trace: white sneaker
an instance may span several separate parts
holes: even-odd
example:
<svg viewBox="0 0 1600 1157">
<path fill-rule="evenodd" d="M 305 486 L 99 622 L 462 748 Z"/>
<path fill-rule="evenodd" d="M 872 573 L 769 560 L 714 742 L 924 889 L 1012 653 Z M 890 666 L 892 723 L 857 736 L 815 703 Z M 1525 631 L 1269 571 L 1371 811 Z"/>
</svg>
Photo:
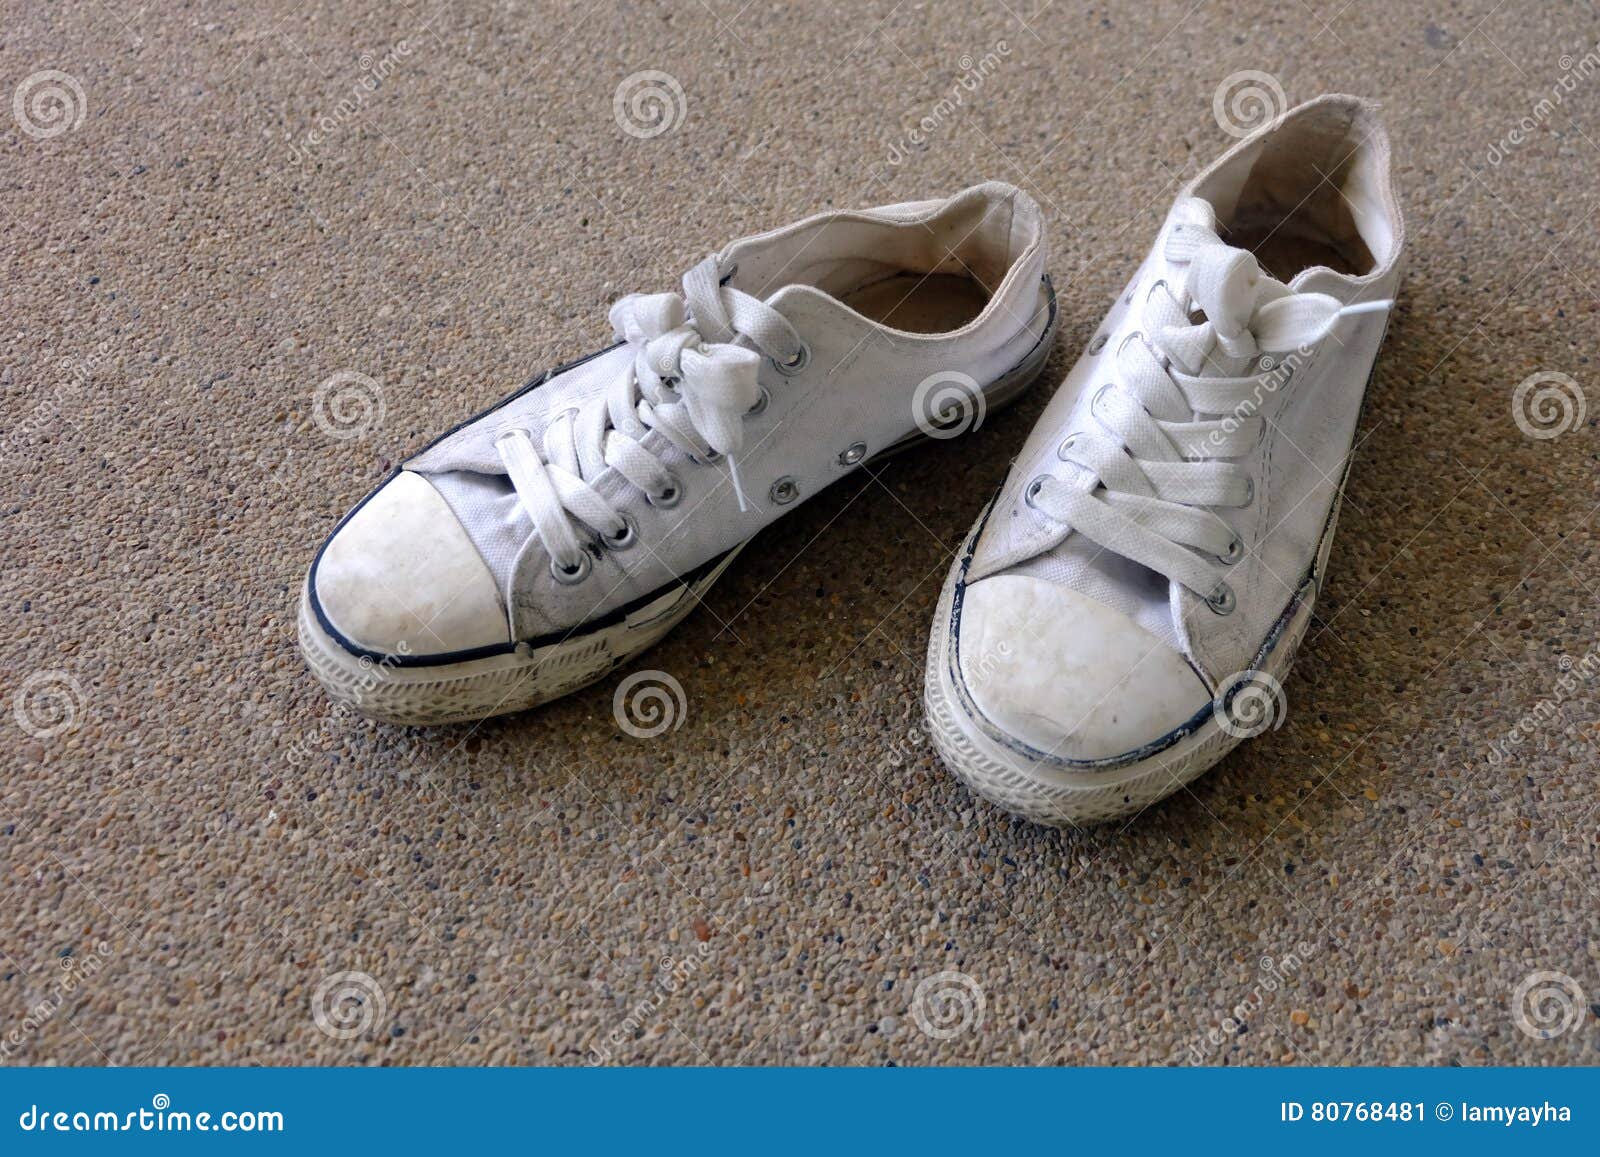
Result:
<svg viewBox="0 0 1600 1157">
<path fill-rule="evenodd" d="M 1330 95 L 1295 109 L 1235 147 L 1185 188 L 1149 255 L 1040 419 L 999 494 L 982 514 L 952 567 L 933 626 L 925 684 L 930 725 L 945 761 L 982 796 L 1029 818 L 1054 825 L 1102 820 L 1137 811 L 1203 773 L 1242 739 L 1283 721 L 1282 680 L 1310 620 L 1328 554 L 1362 399 L 1401 276 L 1403 224 L 1390 173 L 1390 147 L 1372 104 Z"/>
<path fill-rule="evenodd" d="M 754 535 L 777 517 L 867 462 L 926 437 L 952 437 L 1021 393 L 1043 367 L 1055 329 L 1055 301 L 1045 270 L 1044 225 L 1035 202 L 1010 186 L 990 182 L 948 198 L 857 212 L 830 212 L 732 244 L 685 274 L 682 293 L 625 296 L 609 311 L 618 344 L 552 371 L 422 450 L 349 514 L 320 549 L 310 569 L 299 612 L 302 653 L 332 695 L 375 717 L 411 724 L 466 720 L 526 708 L 586 685 L 656 641 L 681 620 Z"/>
</svg>

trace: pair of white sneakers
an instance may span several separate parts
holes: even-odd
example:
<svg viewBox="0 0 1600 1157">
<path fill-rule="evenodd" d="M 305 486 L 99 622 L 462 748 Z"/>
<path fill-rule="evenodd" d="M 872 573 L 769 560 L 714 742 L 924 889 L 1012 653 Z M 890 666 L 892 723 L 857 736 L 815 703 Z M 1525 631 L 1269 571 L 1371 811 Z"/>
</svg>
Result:
<svg viewBox="0 0 1600 1157">
<path fill-rule="evenodd" d="M 980 794 L 1035 821 L 1070 825 L 1134 812 L 1191 780 L 1270 719 L 1321 584 L 1362 399 L 1398 284 L 1404 236 L 1386 138 L 1370 103 L 1331 95 L 1295 108 L 1233 148 L 1184 188 L 1150 252 L 1043 413 L 1005 480 L 956 554 L 935 615 L 927 660 L 926 709 L 943 760 Z M 822 215 L 736 242 L 686 273 L 681 293 L 628 296 L 610 310 L 618 344 L 550 372 L 426 447 L 355 508 L 316 553 L 299 614 L 303 653 L 331 695 L 373 717 L 412 725 L 463 721 L 526 708 L 578 689 L 635 656 L 675 626 L 762 527 L 861 465 L 929 437 L 944 437 L 1017 398 L 1045 366 L 1058 327 L 1040 208 L 1017 188 L 989 182 L 944 199 Z"/>
</svg>

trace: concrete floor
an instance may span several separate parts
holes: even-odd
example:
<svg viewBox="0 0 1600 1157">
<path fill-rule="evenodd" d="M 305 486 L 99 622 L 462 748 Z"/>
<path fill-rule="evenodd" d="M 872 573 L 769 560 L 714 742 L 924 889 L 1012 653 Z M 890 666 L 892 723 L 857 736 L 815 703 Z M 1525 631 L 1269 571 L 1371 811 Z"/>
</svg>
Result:
<svg viewBox="0 0 1600 1157">
<path fill-rule="evenodd" d="M 1600 77 L 1584 5 L 1457 3 L 842 3 L 523 3 L 37 4 L 7 0 L 0 22 L 4 163 L 0 219 L 0 387 L 6 412 L 0 802 L 0 1058 L 13 1063 L 1600 1063 L 1596 751 L 1600 738 L 1597 573 Z M 333 712 L 297 656 L 294 607 L 309 556 L 337 519 L 410 450 L 544 368 L 606 341 L 606 306 L 625 291 L 659 291 L 722 242 L 817 210 L 944 194 L 989 176 L 1022 185 L 1051 213 L 1064 330 L 1049 376 L 1057 381 L 1143 253 L 1180 182 L 1230 143 L 1212 111 L 1226 77 L 1267 71 L 1292 101 L 1339 89 L 1385 101 L 1411 224 L 1411 272 L 1372 386 L 1324 603 L 1288 688 L 1288 722 L 1132 823 L 1081 832 L 1042 831 L 974 800 L 939 767 L 918 727 L 925 634 L 947 559 L 1048 397 L 1048 385 L 965 441 L 918 450 L 809 502 L 759 539 L 687 623 L 640 665 L 672 673 L 686 692 L 682 728 L 646 742 L 620 732 L 610 708 L 619 675 L 541 712 L 433 732 L 372 725 Z M 1529 438 L 1513 419 L 1514 390 L 1538 371 L 1570 375 L 1588 407 L 1559 437 Z M 644 69 L 669 73 L 683 93 L 659 136 L 630 136 L 613 113 L 619 85 Z M 341 441 L 313 420 L 317 386 L 345 370 L 377 383 L 383 412 Z"/>
</svg>

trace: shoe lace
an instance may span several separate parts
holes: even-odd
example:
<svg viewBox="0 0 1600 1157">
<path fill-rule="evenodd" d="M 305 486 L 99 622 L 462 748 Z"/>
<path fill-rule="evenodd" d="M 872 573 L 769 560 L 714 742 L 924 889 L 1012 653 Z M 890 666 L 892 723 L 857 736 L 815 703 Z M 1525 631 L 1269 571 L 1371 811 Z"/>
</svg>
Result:
<svg viewBox="0 0 1600 1157">
<path fill-rule="evenodd" d="M 1176 293 L 1166 280 L 1153 286 L 1140 313 L 1140 327 L 1115 350 L 1116 380 L 1101 387 L 1091 402 L 1089 429 L 1069 434 L 1058 450 L 1059 457 L 1077 468 L 1066 481 L 1048 474 L 1029 483 L 1027 503 L 1107 550 L 1141 564 L 1190 590 L 1222 614 L 1232 610 L 1234 597 L 1224 578 L 1228 569 L 1244 556 L 1245 546 L 1214 508 L 1242 508 L 1254 501 L 1253 479 L 1236 459 L 1248 454 L 1264 432 L 1263 396 L 1285 385 L 1298 359 L 1304 360 L 1342 317 L 1390 309 L 1392 300 L 1347 305 L 1329 295 L 1296 291 L 1263 273 L 1252 254 L 1222 242 L 1210 204 L 1194 199 L 1185 202 L 1163 248 L 1167 263 L 1184 271 Z M 1240 375 L 1254 360 L 1257 372 Z"/>
<path fill-rule="evenodd" d="M 538 445 L 525 427 L 511 426 L 499 432 L 495 444 L 520 503 L 551 556 L 552 566 L 568 576 L 583 574 L 586 547 L 577 526 L 587 526 L 615 545 L 632 541 L 633 527 L 593 483 L 609 467 L 660 506 L 676 501 L 681 483 L 642 441 L 652 429 L 684 453 L 703 463 L 726 457 L 741 511 L 747 509 L 736 462 L 743 445 L 745 415 L 762 400 L 758 378 L 762 353 L 784 366 L 803 359 L 806 348 L 789 321 L 765 302 L 721 282 L 718 259 L 711 256 L 688 271 L 683 278 L 683 293 L 631 294 L 615 302 L 608 314 L 616 336 L 633 354 L 625 370 L 603 392 L 549 420 Z M 746 338 L 756 350 L 735 343 Z"/>
</svg>

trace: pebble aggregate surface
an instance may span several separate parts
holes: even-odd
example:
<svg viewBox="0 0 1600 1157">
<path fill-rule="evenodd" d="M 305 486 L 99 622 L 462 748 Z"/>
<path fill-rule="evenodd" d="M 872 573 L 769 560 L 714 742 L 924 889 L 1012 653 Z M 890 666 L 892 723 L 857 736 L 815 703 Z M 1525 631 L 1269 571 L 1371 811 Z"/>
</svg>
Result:
<svg viewBox="0 0 1600 1157">
<path fill-rule="evenodd" d="M 1575 8 L 1491 4 L 1050 3 L 569 4 L 400 2 L 43 6 L 9 2 L 0 24 L 0 136 L 7 156 L 0 210 L 5 567 L 0 569 L 0 1061 L 22 1064 L 1600 1064 L 1599 566 L 1599 81 L 1578 74 L 1595 29 Z M 1231 143 L 1213 111 L 1226 77 L 1265 68 L 1291 101 L 1340 90 L 1382 98 L 1409 218 L 1410 271 L 1370 390 L 1324 599 L 1286 687 L 1287 719 L 1173 798 L 1125 822 L 1079 832 L 1035 828 L 974 799 L 940 768 L 922 729 L 921 680 L 929 620 L 951 555 L 1049 396 L 1143 255 L 1180 184 Z M 700 608 L 660 646 L 586 691 L 528 714 L 430 731 L 373 724 L 337 711 L 306 672 L 295 645 L 295 604 L 311 554 L 348 508 L 424 441 L 548 367 L 606 343 L 608 304 L 627 291 L 660 291 L 722 243 L 820 210 L 939 196 L 989 177 L 1022 185 L 1049 214 L 1063 330 L 1042 386 L 968 437 L 903 454 L 801 504 L 749 547 Z M 679 681 L 685 706 L 666 733 L 639 740 L 618 727 L 611 696 L 624 674 L 648 667 Z M 1577 382 L 1588 409 L 1557 437 L 1528 437 L 1514 418 L 1518 384 L 1543 371 Z M 319 385 L 344 372 L 375 382 L 382 411 L 333 437 L 315 407 Z M 644 70 L 669 72 L 665 130 L 640 132 L 623 86 Z M 46 69 L 69 75 L 63 132 L 18 91 Z"/>
</svg>

